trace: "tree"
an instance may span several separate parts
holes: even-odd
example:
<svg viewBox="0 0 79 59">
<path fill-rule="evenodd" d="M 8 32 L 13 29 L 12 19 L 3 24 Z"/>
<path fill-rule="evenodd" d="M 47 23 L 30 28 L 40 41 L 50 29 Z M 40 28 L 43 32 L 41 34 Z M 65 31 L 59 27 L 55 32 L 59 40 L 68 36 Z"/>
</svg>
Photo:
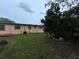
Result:
<svg viewBox="0 0 79 59">
<path fill-rule="evenodd" d="M 52 3 L 51 6 L 50 10 L 49 8 L 45 17 L 45 19 L 42 19 L 42 21 L 44 24 L 44 31 L 48 33 L 49 33 L 50 37 L 54 37 L 52 35 L 53 33 L 55 38 L 57 38 L 62 37 L 67 40 L 67 39 L 71 39 L 74 38 L 78 39 L 79 25 L 79 4 L 76 6 L 69 9 L 68 11 L 60 12 L 60 8 L 58 4 L 59 3 Z"/>
<path fill-rule="evenodd" d="M 66 30 L 68 34 L 67 34 L 64 36 L 67 40 L 68 38 L 71 39 L 75 38 L 73 39 L 78 41 L 79 39 L 79 5 L 78 5 L 74 7 L 73 7 L 69 10 L 65 12 L 63 12 L 64 17 L 65 15 L 64 19 L 67 24 L 66 25 L 67 29 L 66 27 Z"/>
<path fill-rule="evenodd" d="M 79 0 L 55 0 L 51 1 L 53 0 L 47 0 L 49 1 L 45 4 L 45 8 L 47 6 L 49 6 L 53 3 L 58 3 L 61 7 L 61 9 L 65 9 L 62 7 L 67 7 L 67 10 L 69 7 L 69 9 L 73 7 L 73 6 L 78 4 L 79 2 Z"/>
<path fill-rule="evenodd" d="M 52 3 L 50 10 L 49 8 L 45 17 L 45 19 L 42 19 L 42 21 L 44 24 L 44 31 L 50 34 L 51 38 L 52 36 L 51 35 L 52 33 L 56 35 L 57 34 L 59 30 L 59 26 L 60 18 L 61 14 L 59 10 L 60 10 L 59 5 L 58 3 Z"/>
<path fill-rule="evenodd" d="M 15 22 L 7 18 L 0 18 L 0 23 L 15 23 Z"/>
</svg>

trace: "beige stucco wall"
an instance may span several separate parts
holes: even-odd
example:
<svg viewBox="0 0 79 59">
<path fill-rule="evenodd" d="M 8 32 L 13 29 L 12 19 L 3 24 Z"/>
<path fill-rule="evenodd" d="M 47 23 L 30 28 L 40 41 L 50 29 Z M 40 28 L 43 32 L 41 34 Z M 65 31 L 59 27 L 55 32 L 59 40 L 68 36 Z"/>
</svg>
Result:
<svg viewBox="0 0 79 59">
<path fill-rule="evenodd" d="M 22 33 L 23 33 L 25 30 L 28 34 L 29 32 L 28 26 L 21 26 L 20 29 Z"/>
<path fill-rule="evenodd" d="M 43 28 L 36 27 L 36 30 L 32 25 L 30 32 L 33 33 L 42 33 L 43 32 Z"/>
<path fill-rule="evenodd" d="M 28 28 L 28 26 L 21 26 L 21 32 L 27 31 L 25 32 L 30 33 L 42 33 L 43 31 L 43 27 L 42 29 L 38 28 L 40 27 L 34 28 L 34 26 L 31 26 L 31 29 Z"/>
<path fill-rule="evenodd" d="M 31 26 L 31 29 L 28 28 L 28 26 L 20 26 L 20 29 L 15 29 L 15 25 L 5 25 L 5 31 L 0 31 L 0 34 L 10 33 L 13 34 L 22 34 L 25 30 L 28 34 L 29 32 L 34 33 L 42 33 L 43 31 L 43 27 L 42 29 L 38 27 L 36 28 L 33 27 L 35 26 Z"/>
</svg>

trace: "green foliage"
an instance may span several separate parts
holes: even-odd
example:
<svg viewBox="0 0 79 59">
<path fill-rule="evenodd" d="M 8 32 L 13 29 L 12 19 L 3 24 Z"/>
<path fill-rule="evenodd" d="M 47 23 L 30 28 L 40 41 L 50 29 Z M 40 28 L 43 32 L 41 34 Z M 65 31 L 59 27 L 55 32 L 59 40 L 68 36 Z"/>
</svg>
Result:
<svg viewBox="0 0 79 59">
<path fill-rule="evenodd" d="M 60 5 L 56 3 L 52 3 L 50 10 L 49 8 L 45 17 L 45 21 L 43 18 L 42 22 L 43 21 L 45 26 L 44 29 L 45 32 L 54 33 L 55 33 L 59 30 L 59 26 L 60 18 L 61 14 L 59 10 L 60 10 L 59 6 Z"/>
<path fill-rule="evenodd" d="M 0 23 L 15 23 L 15 22 L 9 19 L 5 18 L 0 18 Z"/>
<path fill-rule="evenodd" d="M 79 3 L 77 6 L 73 7 L 69 10 L 68 11 L 60 12 L 60 8 L 58 4 L 56 3 L 52 3 L 51 6 L 50 10 L 49 8 L 45 17 L 46 18 L 42 20 L 44 24 L 44 31 L 50 34 L 50 35 L 53 34 L 55 34 L 53 35 L 57 38 L 61 37 L 66 38 L 73 37 L 71 36 L 75 37 L 75 33 L 77 35 L 79 31 Z"/>
<path fill-rule="evenodd" d="M 48 2 L 44 5 L 46 6 L 44 7 L 49 6 L 53 3 L 57 3 L 62 6 L 61 7 L 63 10 L 63 7 L 66 7 L 70 9 L 72 7 L 74 6 L 72 5 L 75 5 L 79 3 L 79 0 L 55 0 L 51 1 L 53 0 L 48 0 Z"/>
</svg>

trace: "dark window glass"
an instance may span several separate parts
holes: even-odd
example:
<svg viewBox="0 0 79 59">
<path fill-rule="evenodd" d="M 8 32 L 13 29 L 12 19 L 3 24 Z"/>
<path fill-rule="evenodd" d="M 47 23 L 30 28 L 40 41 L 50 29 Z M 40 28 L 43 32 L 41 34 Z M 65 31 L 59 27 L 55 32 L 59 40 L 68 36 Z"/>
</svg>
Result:
<svg viewBox="0 0 79 59">
<path fill-rule="evenodd" d="M 20 29 L 20 25 L 15 25 L 15 29 Z"/>
<path fill-rule="evenodd" d="M 31 29 L 31 26 L 27 27 L 30 29 Z"/>
<path fill-rule="evenodd" d="M 42 29 L 44 27 L 40 26 L 39 28 Z"/>
<path fill-rule="evenodd" d="M 0 30 L 5 30 L 5 25 L 0 25 Z"/>
<path fill-rule="evenodd" d="M 37 27 L 38 26 L 34 26 L 35 30 Z"/>
</svg>

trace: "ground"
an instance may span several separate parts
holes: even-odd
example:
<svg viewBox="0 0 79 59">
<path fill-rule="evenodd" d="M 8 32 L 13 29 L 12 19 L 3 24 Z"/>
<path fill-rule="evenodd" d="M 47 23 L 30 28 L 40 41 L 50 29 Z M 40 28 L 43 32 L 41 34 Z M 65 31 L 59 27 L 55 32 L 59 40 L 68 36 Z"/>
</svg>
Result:
<svg viewBox="0 0 79 59">
<path fill-rule="evenodd" d="M 79 43 L 77 42 L 70 42 L 66 41 L 68 42 L 55 40 L 54 42 L 53 40 L 53 47 L 55 50 L 55 59 L 79 59 Z"/>
<path fill-rule="evenodd" d="M 8 41 L 8 45 L 7 45 L 1 49 L 0 47 L 0 59 L 79 59 L 79 43 L 77 42 L 78 43 L 74 42 L 76 43 L 72 42 L 66 42 L 62 40 L 52 40 L 47 37 L 46 34 L 28 34 L 24 35 L 15 35 L 8 37 L 0 37 L 0 39 L 4 39 Z"/>
<path fill-rule="evenodd" d="M 15 35 L 8 37 L 0 37 L 0 39 L 4 39 L 8 41 L 9 44 L 3 49 L 1 51 L 0 55 L 0 59 L 53 59 L 54 57 L 54 50 L 52 45 L 52 41 L 51 40 L 47 38 L 45 34 L 28 34 L 24 35 Z"/>
</svg>

